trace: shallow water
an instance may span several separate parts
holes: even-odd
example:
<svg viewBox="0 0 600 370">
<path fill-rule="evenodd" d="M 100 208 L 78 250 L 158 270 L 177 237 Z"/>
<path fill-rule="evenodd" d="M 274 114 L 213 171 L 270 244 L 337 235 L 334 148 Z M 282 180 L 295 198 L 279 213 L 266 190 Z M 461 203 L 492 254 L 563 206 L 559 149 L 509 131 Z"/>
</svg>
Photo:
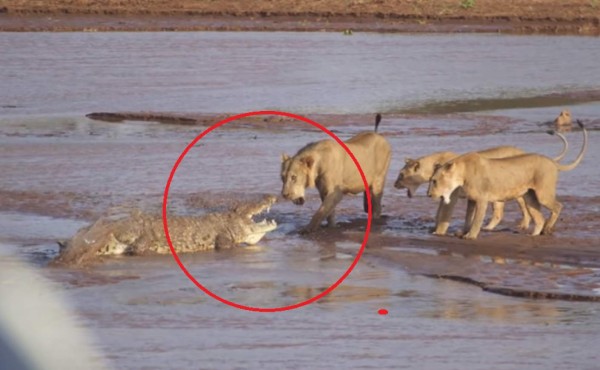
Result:
<svg viewBox="0 0 600 370">
<path fill-rule="evenodd" d="M 542 368 L 555 363 L 562 368 L 575 368 L 598 361 L 585 344 L 598 340 L 598 304 L 516 299 L 485 293 L 477 287 L 411 275 L 396 267 L 365 256 L 350 277 L 336 290 L 313 305 L 286 313 L 270 314 L 246 313 L 226 306 L 205 295 L 184 276 L 170 256 L 158 258 L 117 258 L 91 270 L 43 269 L 45 275 L 68 289 L 67 296 L 97 341 L 99 350 L 119 368 L 197 368 L 281 367 L 284 362 L 298 368 L 310 367 L 317 362 L 331 368 L 365 367 L 392 368 L 401 363 L 408 367 L 448 368 L 447 357 L 456 358 L 456 368 L 490 368 L 490 361 L 480 362 L 479 352 L 495 355 L 492 368 L 507 369 L 525 365 L 529 368 Z M 114 124 L 83 121 L 79 124 L 101 134 L 90 135 L 88 130 L 66 130 L 58 121 L 54 128 L 68 133 L 64 136 L 36 137 L 37 127 L 25 124 L 30 132 L 23 137 L 1 137 L 4 155 L 0 163 L 6 175 L 0 182 L 0 187 L 10 194 L 23 193 L 2 223 L 2 238 L 23 246 L 10 250 L 42 266 L 57 250 L 54 239 L 69 238 L 83 223 L 80 214 L 91 221 L 108 210 L 136 208 L 158 212 L 167 175 L 180 152 L 197 132 L 192 128 L 169 130 L 158 124 L 130 130 L 123 129 L 136 123 Z M 289 233 L 307 222 L 319 203 L 317 193 L 312 191 L 304 208 L 283 202 L 274 206 L 271 214 L 281 226 L 255 247 L 229 252 L 182 256 L 183 263 L 200 284 L 221 297 L 246 306 L 269 308 L 295 304 L 313 297 L 329 287 L 345 272 L 358 250 L 365 219 L 358 211 L 361 207 L 361 197 L 349 197 L 338 206 L 339 220 L 356 225 L 336 237 L 307 239 Z M 278 157 L 282 151 L 293 151 L 299 143 L 322 138 L 322 134 L 304 131 L 287 134 L 248 130 L 212 132 L 204 144 L 193 148 L 177 170 L 170 194 L 169 208 L 172 212 L 194 214 L 203 209 L 222 209 L 234 196 L 279 192 Z M 507 136 L 542 152 L 556 153 L 560 147 L 555 138 L 537 133 L 480 136 L 478 144 L 484 146 Z M 580 195 L 594 192 L 594 184 L 584 181 L 594 160 L 598 159 L 598 150 L 591 150 L 584 165 L 559 183 L 563 194 Z M 428 223 L 415 225 L 410 219 L 396 219 L 389 208 L 386 235 L 420 235 L 427 232 Z M 417 156 L 425 145 L 460 145 L 464 148 L 476 145 L 459 136 L 436 137 L 412 135 L 418 141 L 410 152 Z M 531 286 L 549 274 L 529 268 L 526 273 L 514 275 L 513 281 Z M 406 206 L 405 194 L 391 189 L 399 164 L 395 163 L 388 179 L 388 201 Z M 408 152 L 408 137 L 390 135 L 396 157 Z M 578 277 L 567 275 L 563 289 L 593 293 L 575 285 Z M 567 338 L 572 347 L 568 355 L 554 350 Z M 580 132 L 568 134 L 576 148 Z M 381 307 L 389 310 L 387 317 L 376 314 Z M 484 258 L 474 263 L 483 267 L 491 262 Z M 547 354 L 531 361 L 532 353 Z M 486 274 L 502 274 L 502 267 Z M 68 160 L 77 152 L 77 161 Z"/>
<path fill-rule="evenodd" d="M 186 112 L 228 112 L 272 108 L 301 112 L 361 112 L 391 111 L 436 100 L 479 97 L 524 96 L 561 90 L 600 89 L 590 75 L 599 75 L 597 39 L 468 35 L 358 35 L 347 39 L 335 34 L 262 33 L 0 34 L 1 81 L 11 88 L 0 91 L 0 220 L 0 248 L 7 254 L 21 256 L 66 290 L 67 298 L 97 342 L 99 350 L 119 369 L 188 368 L 429 368 L 434 369 L 593 368 L 600 360 L 590 344 L 598 342 L 600 323 L 597 303 L 518 299 L 487 293 L 474 286 L 408 274 L 399 264 L 366 255 L 339 289 L 310 306 L 282 313 L 259 314 L 230 308 L 208 297 L 186 278 L 170 256 L 151 258 L 116 258 L 92 269 L 44 268 L 57 249 L 55 240 L 72 236 L 77 229 L 105 213 L 132 209 L 159 212 L 168 175 L 184 147 L 204 128 L 133 122 L 107 123 L 88 120 L 81 115 L 93 111 L 146 110 Z M 292 232 L 307 223 L 319 204 L 317 192 L 311 191 L 303 208 L 280 201 L 270 215 L 281 225 L 257 246 L 233 251 L 182 256 L 183 263 L 201 285 L 225 298 L 247 306 L 274 307 L 299 303 L 324 291 L 346 271 L 359 248 L 366 217 L 361 211 L 362 197 L 346 197 L 338 207 L 341 231 L 306 239 Z M 224 209 L 237 197 L 280 192 L 279 165 L 281 152 L 293 153 L 307 142 L 326 138 L 323 133 L 307 130 L 217 129 L 192 148 L 177 170 L 169 194 L 169 211 L 184 214 Z M 382 129 L 394 148 L 386 191 L 388 220 L 372 232 L 394 236 L 421 237 L 431 225 L 431 214 L 410 213 L 408 217 L 395 217 L 399 207 L 410 207 L 404 193 L 391 187 L 405 157 L 426 155 L 435 150 L 470 150 L 509 143 L 552 156 L 561 151 L 558 139 L 545 134 L 543 123 L 556 115 L 560 107 L 485 112 L 481 114 L 384 118 Z M 560 178 L 558 189 L 560 196 L 589 197 L 597 196 L 599 149 L 591 145 L 581 166 Z M 577 276 L 559 273 L 563 289 L 598 294 L 589 289 L 599 282 L 597 270 L 589 270 L 581 287 Z M 542 284 L 548 266 L 532 266 L 512 277 L 518 284 Z M 515 261 L 505 269 L 486 255 L 469 262 L 498 275 L 520 269 Z M 573 107 L 573 113 L 594 125 L 600 106 L 598 102 Z M 343 140 L 359 130 L 371 130 L 371 122 L 335 127 Z M 581 132 L 567 133 L 572 148 L 566 162 L 573 159 L 581 144 Z M 567 60 L 553 57 L 561 47 L 586 56 Z M 400 257 L 410 259 L 415 250 L 399 249 Z M 386 317 L 376 314 L 381 307 L 390 310 Z M 590 132 L 590 142 L 596 141 L 597 131 Z"/>
<path fill-rule="evenodd" d="M 301 113 L 363 113 L 394 111 L 437 100 L 448 100 L 530 96 L 599 87 L 592 77 L 600 75 L 600 39 L 588 37 L 509 36 L 499 35 L 387 35 L 363 33 L 348 37 L 335 33 L 304 33 L 282 32 L 265 33 L 193 32 L 147 33 L 0 33 L 0 80 L 5 88 L 0 91 L 0 115 L 86 113 L 94 111 L 115 111 L 240 112 L 273 108 Z"/>
</svg>

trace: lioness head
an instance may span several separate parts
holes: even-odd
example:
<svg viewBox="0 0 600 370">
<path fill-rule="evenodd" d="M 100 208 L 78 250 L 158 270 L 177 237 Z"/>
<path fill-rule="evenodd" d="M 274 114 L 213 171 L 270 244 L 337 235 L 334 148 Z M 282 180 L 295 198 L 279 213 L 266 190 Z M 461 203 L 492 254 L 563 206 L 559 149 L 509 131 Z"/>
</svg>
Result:
<svg viewBox="0 0 600 370">
<path fill-rule="evenodd" d="M 281 178 L 283 185 L 281 194 L 286 199 L 290 200 L 297 205 L 304 205 L 305 188 L 314 186 L 315 176 L 314 172 L 315 166 L 314 158 L 310 156 L 296 157 L 290 157 L 284 154 L 281 158 L 282 162 L 281 169 Z"/>
<path fill-rule="evenodd" d="M 430 181 L 428 191 L 428 196 L 434 198 L 442 198 L 445 204 L 449 204 L 451 194 L 459 187 L 463 185 L 463 181 L 459 165 L 451 161 L 443 165 L 436 166 L 434 173 Z"/>
<path fill-rule="evenodd" d="M 571 126 L 572 124 L 571 114 L 569 110 L 562 110 L 554 122 L 557 127 Z"/>
<path fill-rule="evenodd" d="M 405 158 L 405 166 L 402 168 L 394 185 L 396 188 L 400 189 L 407 188 L 407 197 L 411 198 L 421 184 L 428 182 L 432 172 L 426 170 L 419 160 L 415 160 L 410 158 Z"/>
</svg>

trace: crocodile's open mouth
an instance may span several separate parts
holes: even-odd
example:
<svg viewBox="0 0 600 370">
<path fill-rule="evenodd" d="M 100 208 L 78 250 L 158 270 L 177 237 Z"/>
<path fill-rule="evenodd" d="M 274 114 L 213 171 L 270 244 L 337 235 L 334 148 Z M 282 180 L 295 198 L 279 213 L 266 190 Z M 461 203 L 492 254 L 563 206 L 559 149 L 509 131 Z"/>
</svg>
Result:
<svg viewBox="0 0 600 370">
<path fill-rule="evenodd" d="M 275 220 L 268 220 L 266 217 L 259 221 L 259 217 L 265 213 L 269 213 L 271 205 L 276 202 L 276 197 L 270 196 L 265 199 L 266 200 L 251 211 L 248 211 L 247 215 L 250 220 L 251 224 L 243 241 L 244 242 L 251 245 L 258 243 L 265 234 L 276 229 L 277 228 L 277 224 Z"/>
<path fill-rule="evenodd" d="M 250 218 L 253 223 L 253 226 L 257 228 L 257 230 L 266 230 L 265 232 L 271 231 L 275 229 L 277 225 L 276 221 L 272 220 L 268 220 L 267 218 L 260 219 L 259 216 L 261 216 L 265 213 L 269 213 L 271 207 L 278 199 L 274 196 L 267 196 L 265 200 L 254 209 L 248 212 L 248 218 Z"/>
</svg>

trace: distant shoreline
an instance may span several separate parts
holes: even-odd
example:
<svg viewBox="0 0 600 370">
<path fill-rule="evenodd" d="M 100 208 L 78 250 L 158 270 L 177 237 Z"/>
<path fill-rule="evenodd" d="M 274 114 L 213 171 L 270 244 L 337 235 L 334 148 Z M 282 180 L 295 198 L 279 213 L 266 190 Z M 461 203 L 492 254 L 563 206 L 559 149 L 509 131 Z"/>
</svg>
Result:
<svg viewBox="0 0 600 370">
<path fill-rule="evenodd" d="M 79 31 L 94 32 L 117 31 L 308 31 L 345 32 L 436 33 L 494 33 L 562 35 L 600 35 L 600 2 L 577 0 L 546 0 L 541 4 L 532 4 L 525 0 L 512 0 L 499 4 L 492 0 L 476 0 L 471 8 L 465 7 L 468 1 L 446 0 L 413 2 L 367 1 L 356 1 L 349 5 L 347 1 L 334 0 L 326 3 L 304 4 L 295 3 L 290 0 L 250 1 L 241 4 L 229 1 L 203 2 L 149 0 L 138 2 L 128 7 L 112 1 L 98 2 L 104 5 L 77 5 L 78 1 L 50 0 L 41 5 L 37 2 L 28 0 L 13 2 L 0 0 L 0 32 L 62 32 Z"/>
</svg>

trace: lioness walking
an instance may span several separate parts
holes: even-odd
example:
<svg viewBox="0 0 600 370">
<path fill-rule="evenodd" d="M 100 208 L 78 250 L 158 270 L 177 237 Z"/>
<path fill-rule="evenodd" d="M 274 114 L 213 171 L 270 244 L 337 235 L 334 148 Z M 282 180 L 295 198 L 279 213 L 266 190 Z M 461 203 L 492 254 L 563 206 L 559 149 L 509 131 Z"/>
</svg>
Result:
<svg viewBox="0 0 600 370">
<path fill-rule="evenodd" d="M 568 165 L 563 165 L 545 156 L 537 154 L 525 154 L 507 158 L 497 159 L 488 159 L 475 152 L 465 154 L 449 161 L 436 170 L 431 179 L 427 195 L 433 198 L 441 198 L 447 205 L 451 200 L 451 195 L 458 187 L 462 188 L 468 200 L 468 205 L 463 238 L 468 239 L 476 239 L 480 231 L 487 207 L 488 202 L 503 201 L 524 197 L 529 212 L 534 221 L 535 225 L 532 235 L 551 234 L 562 208 L 562 204 L 556 200 L 556 185 L 560 171 L 569 171 L 575 168 L 581 161 L 587 148 L 587 131 L 579 120 L 578 125 L 582 128 L 584 138 L 582 148 L 578 156 L 574 162 Z M 541 211 L 541 205 L 550 210 L 551 214 L 548 220 L 544 223 L 544 217 Z"/>
<path fill-rule="evenodd" d="M 283 197 L 292 201 L 297 205 L 304 205 L 306 188 L 317 187 L 322 203 L 310 222 L 302 231 L 311 232 L 317 229 L 325 218 L 329 227 L 335 226 L 335 208 L 345 194 L 357 194 L 365 191 L 364 183 L 355 164 L 349 155 L 336 141 L 329 139 L 308 144 L 297 152 L 293 158 L 283 153 L 281 167 L 282 193 Z M 379 218 L 381 214 L 381 203 L 385 181 L 391 159 L 391 147 L 387 141 L 382 135 L 372 132 L 363 132 L 344 142 L 360 164 L 368 183 L 372 204 L 373 218 Z M 368 205 L 364 194 L 364 210 L 368 213 Z M 376 119 L 376 130 L 381 118 L 379 114 Z"/>
<path fill-rule="evenodd" d="M 460 155 L 454 152 L 444 151 L 446 152 L 438 152 L 415 159 L 407 158 L 405 161 L 405 165 L 400 171 L 394 186 L 399 189 L 406 188 L 408 197 L 411 198 L 421 184 L 428 183 L 434 173 L 436 166 L 441 165 Z M 453 210 L 459 196 L 465 197 L 458 188 L 452 195 L 450 203 L 440 201 L 436 215 L 436 219 L 435 228 L 433 233 L 437 235 L 445 235 L 449 226 Z M 488 158 L 503 158 L 527 153 L 521 149 L 513 146 L 499 146 L 483 150 L 477 152 L 482 156 Z M 492 230 L 500 223 L 503 218 L 504 212 L 504 202 L 492 202 L 493 214 L 489 222 L 484 228 L 484 230 Z M 522 198 L 515 199 L 519 205 L 523 216 L 519 224 L 519 229 L 528 229 L 530 222 L 530 217 Z M 546 133 L 558 136 L 561 140 L 563 144 L 563 148 L 561 152 L 554 160 L 559 161 L 564 157 L 568 149 L 568 143 L 565 137 L 559 133 L 551 130 Z"/>
</svg>

